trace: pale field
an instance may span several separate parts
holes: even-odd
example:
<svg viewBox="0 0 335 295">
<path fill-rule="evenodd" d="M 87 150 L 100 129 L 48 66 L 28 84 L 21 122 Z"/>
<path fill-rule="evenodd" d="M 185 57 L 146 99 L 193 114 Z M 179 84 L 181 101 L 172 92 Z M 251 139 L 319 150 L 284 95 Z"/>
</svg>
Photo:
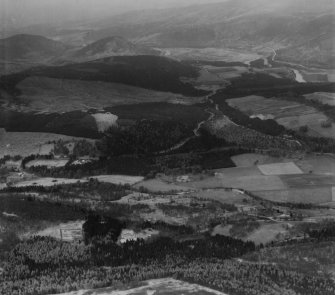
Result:
<svg viewBox="0 0 335 295">
<path fill-rule="evenodd" d="M 165 295 L 185 295 L 189 294 L 198 295 L 227 295 L 227 294 L 205 287 L 196 284 L 192 284 L 170 278 L 159 279 L 151 280 L 143 282 L 142 286 L 131 289 L 125 290 L 116 290 L 113 288 L 105 288 L 93 290 L 84 290 L 76 291 L 60 294 L 58 295 L 136 295 L 152 295 L 156 294 Z"/>
<path fill-rule="evenodd" d="M 142 181 L 144 177 L 129 176 L 123 175 L 101 175 L 99 176 L 94 176 L 81 179 L 59 178 L 52 178 L 48 177 L 42 178 L 38 178 L 27 181 L 22 181 L 17 183 L 13 186 L 19 187 L 36 186 L 41 186 L 48 187 L 58 185 L 78 183 L 77 182 L 83 183 L 88 182 L 91 178 L 97 180 L 101 182 L 124 185 L 127 184 L 132 185 Z"/>
<path fill-rule="evenodd" d="M 199 198 L 217 201 L 222 203 L 225 204 L 243 204 L 245 199 L 246 200 L 251 200 L 251 198 L 247 195 L 236 192 L 230 190 L 220 189 L 203 189 L 205 190 L 200 190 L 196 192 L 193 192 L 189 195 Z"/>
<path fill-rule="evenodd" d="M 266 155 L 251 153 L 245 153 L 247 154 L 243 154 L 231 157 L 232 160 L 237 167 L 247 167 L 257 165 L 261 165 L 275 163 L 286 162 L 291 160 L 289 159 L 277 158 Z"/>
<path fill-rule="evenodd" d="M 320 102 L 321 103 L 330 105 L 335 106 L 335 93 L 317 92 L 315 93 L 304 95 L 306 99 L 311 100 L 315 100 Z"/>
<path fill-rule="evenodd" d="M 258 165 L 259 170 L 265 175 L 282 175 L 299 174 L 303 174 L 299 167 L 297 167 L 295 163 L 291 162 L 286 162 L 288 163 L 276 163 L 270 164 Z"/>
<path fill-rule="evenodd" d="M 17 187 L 38 186 L 49 187 L 57 185 L 66 184 L 71 184 L 79 182 L 83 183 L 89 181 L 85 179 L 77 179 L 57 178 L 38 178 L 32 180 L 19 182 L 14 184 L 15 185 L 12 186 Z"/>
<path fill-rule="evenodd" d="M 164 50 L 164 54 L 168 57 L 170 57 L 182 60 L 208 60 L 212 61 L 223 60 L 227 62 L 235 62 L 239 61 L 247 64 L 262 57 L 256 53 L 237 51 L 239 50 L 234 50 L 219 48 L 169 48 Z"/>
<path fill-rule="evenodd" d="M 25 165 L 27 168 L 41 166 L 45 166 L 49 168 L 54 168 L 63 167 L 68 163 L 69 159 L 57 159 L 49 160 L 37 159 L 39 160 L 34 160 L 29 162 Z"/>
<path fill-rule="evenodd" d="M 229 168 L 218 169 L 214 170 L 214 172 L 219 174 L 217 175 L 221 178 L 225 178 L 225 177 L 229 178 L 240 177 L 251 176 L 251 175 L 255 176 L 258 175 L 262 175 L 261 170 L 256 166 L 251 166 L 247 167 L 243 167 Z"/>
<path fill-rule="evenodd" d="M 144 220 L 147 220 L 152 222 L 156 222 L 161 221 L 168 224 L 177 225 L 183 225 L 187 224 L 188 221 L 191 216 L 188 216 L 184 214 L 181 214 L 177 216 L 168 215 L 166 214 L 161 210 L 157 208 L 154 209 L 156 210 L 146 213 L 140 213 L 140 218 Z"/>
<path fill-rule="evenodd" d="M 216 177 L 209 177 L 203 180 L 195 182 L 190 182 L 185 185 L 190 186 L 188 187 L 195 189 L 200 189 L 223 188 L 238 188 L 247 190 L 252 191 L 256 191 L 260 189 L 265 190 L 279 190 L 287 188 L 286 184 L 277 176 L 252 175 L 247 176 L 235 177 L 230 177 L 220 176 L 218 173 Z"/>
<path fill-rule="evenodd" d="M 55 145 L 46 143 L 49 142 L 61 140 L 66 141 L 73 141 L 82 140 L 83 138 L 47 133 L 21 132 L 6 132 L 4 129 L 0 128 L 0 157 L 7 155 L 13 156 L 20 155 L 24 157 L 33 154 L 48 155 L 53 149 Z"/>
<path fill-rule="evenodd" d="M 29 233 L 28 236 L 43 236 L 52 237 L 56 239 L 61 239 L 65 241 L 73 241 L 76 239 L 81 239 L 82 237 L 82 227 L 84 223 L 84 221 L 73 221 L 75 222 L 62 223 L 52 226 L 49 227 L 37 232 Z M 61 234 L 62 231 L 62 236 Z"/>
<path fill-rule="evenodd" d="M 301 175 L 281 175 L 280 177 L 283 182 L 290 188 L 302 188 L 320 186 L 320 187 L 325 186 L 325 187 L 334 186 L 335 182 L 335 175 L 329 175 L 307 174 L 303 174 Z"/>
<path fill-rule="evenodd" d="M 286 223 L 268 223 L 262 222 L 260 227 L 255 230 L 251 232 L 241 239 L 244 241 L 251 241 L 258 245 L 262 244 L 264 245 L 271 242 L 279 239 L 283 239 L 288 232 L 285 227 Z M 213 230 L 211 234 L 212 236 L 219 235 L 227 236 L 231 236 L 230 231 L 233 225 L 217 225 Z"/>
<path fill-rule="evenodd" d="M 159 235 L 159 231 L 150 229 L 145 229 L 138 232 L 133 231 L 135 230 L 129 229 L 123 229 L 118 239 L 118 242 L 122 244 L 122 243 L 126 243 L 128 241 L 135 241 L 139 239 L 147 240 L 148 239 L 154 236 L 155 236 Z"/>
<path fill-rule="evenodd" d="M 282 240 L 288 232 L 288 231 L 285 227 L 286 223 L 262 223 L 260 227 L 242 239 L 254 242 L 256 245 L 263 244 L 267 244 L 273 241 L 280 240 Z"/>
<path fill-rule="evenodd" d="M 126 184 L 133 185 L 137 183 L 142 182 L 144 179 L 144 177 L 140 176 L 136 176 L 118 175 L 101 175 L 97 176 L 94 176 L 86 178 L 88 179 L 92 178 L 101 182 L 124 185 Z"/>
<path fill-rule="evenodd" d="M 261 191 L 255 191 L 255 194 L 260 197 L 270 201 L 280 202 L 299 203 L 307 203 L 320 204 L 327 203 L 332 201 L 332 187 L 312 187 L 310 188 L 296 188 L 298 189 L 291 188 L 288 190 Z"/>
<path fill-rule="evenodd" d="M 92 81 L 86 81 L 48 78 L 44 77 L 29 77 L 18 84 L 18 88 L 23 92 L 20 98 L 25 104 L 15 106 L 16 110 L 25 111 L 32 111 L 50 113 L 60 113 L 78 110 L 84 110 L 95 109 L 100 110 L 106 107 L 110 107 L 118 105 L 136 104 L 140 103 L 157 102 L 166 102 L 186 104 L 198 103 L 202 98 L 185 97 L 181 95 L 165 92 L 160 92 L 121 84 Z"/>
<path fill-rule="evenodd" d="M 96 122 L 97 126 L 99 132 L 104 132 L 110 128 L 117 125 L 118 116 L 114 115 L 110 113 L 97 113 L 92 115 Z"/>
<path fill-rule="evenodd" d="M 151 192 L 162 192 L 166 193 L 167 192 L 176 191 L 181 192 L 190 190 L 185 184 L 185 186 L 167 182 L 161 179 L 152 179 L 141 182 L 136 184 L 135 187 L 136 188 L 144 187 L 145 188 Z"/>
<path fill-rule="evenodd" d="M 322 128 L 321 123 L 328 120 L 328 117 L 312 107 L 295 102 L 287 101 L 283 99 L 270 99 L 259 96 L 253 95 L 244 97 L 231 99 L 227 100 L 229 105 L 238 109 L 248 115 L 260 116 L 261 115 L 265 116 L 272 115 L 277 122 L 287 128 L 295 130 L 302 126 L 308 126 L 311 130 L 310 135 L 317 136 L 321 136 L 335 138 L 335 123 L 329 128 Z"/>
<path fill-rule="evenodd" d="M 335 157 L 332 155 L 313 156 L 309 156 L 307 155 L 304 159 L 296 161 L 297 166 L 305 173 L 309 173 L 311 172 L 314 174 L 335 175 Z"/>
<path fill-rule="evenodd" d="M 148 205 L 153 208 L 155 208 L 157 204 L 169 204 L 173 203 L 175 204 L 190 205 L 191 201 L 193 198 L 193 194 L 189 196 L 185 194 L 179 195 L 156 195 L 134 192 L 114 202 L 118 203 L 131 204 L 144 204 Z"/>
</svg>

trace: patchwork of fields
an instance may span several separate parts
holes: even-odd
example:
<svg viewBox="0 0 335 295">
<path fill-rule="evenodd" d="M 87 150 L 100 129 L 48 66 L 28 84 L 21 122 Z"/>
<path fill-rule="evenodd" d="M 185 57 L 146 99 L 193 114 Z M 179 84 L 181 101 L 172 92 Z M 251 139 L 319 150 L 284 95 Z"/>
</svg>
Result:
<svg viewBox="0 0 335 295">
<path fill-rule="evenodd" d="M 26 156 L 33 154 L 48 155 L 53 149 L 55 145 L 47 143 L 60 140 L 67 141 L 74 141 L 83 139 L 80 138 L 62 135 L 47 133 L 21 132 L 7 132 L 3 129 L 0 128 L 0 157 L 7 155 L 13 156 L 17 155 Z"/>
<path fill-rule="evenodd" d="M 143 282 L 142 286 L 126 290 L 116 290 L 113 288 L 107 288 L 92 290 L 83 290 L 60 294 L 61 295 L 136 295 L 146 295 L 150 294 L 171 295 L 184 295 L 188 294 L 201 295 L 224 295 L 226 294 L 209 288 L 194 284 L 192 284 L 170 278 L 166 278 L 164 279 L 160 279 Z"/>
<path fill-rule="evenodd" d="M 335 106 L 335 93 L 318 92 L 314 93 L 305 95 L 305 98 L 309 100 L 315 100 L 323 104 L 332 105 L 330 106 Z"/>
<path fill-rule="evenodd" d="M 189 176 L 187 182 L 179 183 L 176 181 L 159 178 L 144 181 L 138 184 L 137 187 L 143 187 L 152 192 L 188 192 L 197 197 L 215 200 L 220 202 L 237 204 L 247 196 L 242 193 L 224 189 L 229 188 L 243 189 L 254 193 L 260 197 L 271 201 L 295 203 L 308 203 L 321 204 L 335 202 L 335 158 L 326 155 L 322 156 L 314 156 L 310 155 L 303 158 L 288 159 L 282 158 L 274 158 L 264 155 L 247 154 L 233 157 L 231 158 L 239 163 L 240 167 L 213 170 L 214 175 L 201 175 L 201 177 Z"/>
<path fill-rule="evenodd" d="M 312 107 L 295 102 L 289 101 L 282 99 L 270 99 L 259 96 L 253 95 L 244 97 L 231 99 L 227 100 L 229 105 L 240 110 L 246 114 L 253 117 L 258 117 L 261 119 L 270 116 L 280 124 L 289 129 L 296 130 L 303 126 L 308 126 L 308 133 L 313 136 L 318 136 L 335 138 L 335 125 L 333 124 L 328 128 L 322 127 L 322 123 L 326 122 L 330 119 L 317 110 Z"/>
</svg>

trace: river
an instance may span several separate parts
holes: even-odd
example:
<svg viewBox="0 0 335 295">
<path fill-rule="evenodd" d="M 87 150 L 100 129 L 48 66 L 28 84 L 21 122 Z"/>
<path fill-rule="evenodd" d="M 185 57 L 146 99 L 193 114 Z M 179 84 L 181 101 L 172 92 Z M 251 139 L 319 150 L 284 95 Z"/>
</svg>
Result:
<svg viewBox="0 0 335 295">
<path fill-rule="evenodd" d="M 295 80 L 299 83 L 307 83 L 307 82 L 304 78 L 300 71 L 296 69 L 292 69 L 295 75 Z M 270 57 L 272 63 L 273 62 L 274 62 L 277 55 L 277 53 L 275 49 L 272 49 L 273 53 L 274 54 Z M 281 61 L 279 62 L 285 64 L 289 65 L 292 64 L 288 62 L 281 62 Z M 304 67 L 304 66 L 297 64 L 295 65 L 299 66 Z M 269 59 L 269 58 L 267 59 L 268 61 Z"/>
</svg>

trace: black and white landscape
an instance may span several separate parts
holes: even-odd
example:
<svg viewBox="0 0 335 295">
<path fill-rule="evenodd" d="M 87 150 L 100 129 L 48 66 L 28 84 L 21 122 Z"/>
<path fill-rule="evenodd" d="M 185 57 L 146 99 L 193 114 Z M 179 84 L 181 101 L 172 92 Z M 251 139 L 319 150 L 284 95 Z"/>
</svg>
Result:
<svg viewBox="0 0 335 295">
<path fill-rule="evenodd" d="M 182 0 L 94 0 L 0 0 L 0 295 L 41 295 L 52 294 L 75 295 L 195 294 L 246 295 L 335 295 L 335 0 Z"/>
</svg>

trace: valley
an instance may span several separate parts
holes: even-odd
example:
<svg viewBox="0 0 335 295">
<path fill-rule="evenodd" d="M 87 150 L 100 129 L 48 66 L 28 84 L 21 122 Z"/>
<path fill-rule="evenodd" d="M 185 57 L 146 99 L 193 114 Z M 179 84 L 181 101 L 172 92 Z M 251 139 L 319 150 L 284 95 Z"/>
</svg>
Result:
<svg viewBox="0 0 335 295">
<path fill-rule="evenodd" d="M 317 3 L 310 0 L 283 1 L 276 3 L 263 0 L 227 0 L 165 9 L 133 10 L 106 18 L 88 19 L 81 23 L 27 26 L 15 35 L 0 39 L 0 295 L 167 294 L 276 295 L 333 295 L 335 291 L 335 99 L 332 0 L 323 0 Z"/>
</svg>

